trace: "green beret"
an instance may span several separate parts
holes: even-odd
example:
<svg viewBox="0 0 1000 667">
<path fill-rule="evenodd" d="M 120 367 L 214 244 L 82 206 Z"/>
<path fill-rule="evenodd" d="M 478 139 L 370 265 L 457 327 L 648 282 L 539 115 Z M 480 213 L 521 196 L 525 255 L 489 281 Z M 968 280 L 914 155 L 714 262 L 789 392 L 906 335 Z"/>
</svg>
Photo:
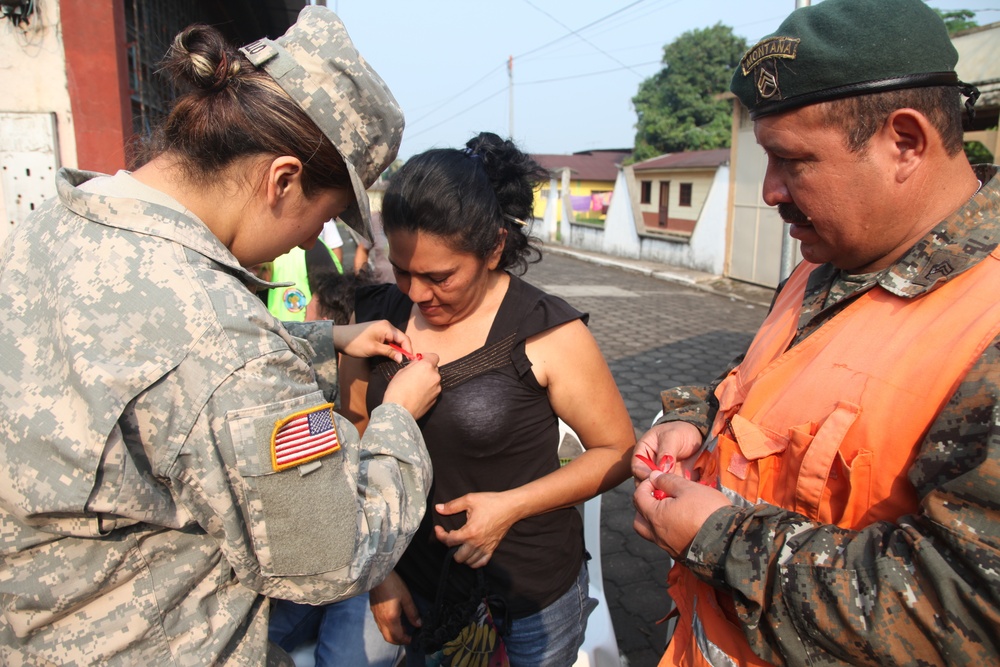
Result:
<svg viewBox="0 0 1000 667">
<path fill-rule="evenodd" d="M 921 0 L 825 0 L 814 5 L 795 9 L 775 31 L 747 51 L 733 76 L 731 90 L 749 110 L 752 119 L 820 102 L 862 94 L 919 87 L 961 85 L 955 72 L 958 55 L 941 18 Z"/>
</svg>

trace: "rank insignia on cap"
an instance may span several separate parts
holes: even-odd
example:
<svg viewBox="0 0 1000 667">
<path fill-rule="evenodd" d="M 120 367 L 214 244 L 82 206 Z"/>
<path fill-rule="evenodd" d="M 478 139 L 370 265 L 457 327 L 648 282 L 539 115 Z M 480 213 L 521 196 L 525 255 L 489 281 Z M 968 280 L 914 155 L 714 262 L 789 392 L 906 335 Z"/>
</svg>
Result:
<svg viewBox="0 0 1000 667">
<path fill-rule="evenodd" d="M 276 422 L 271 441 L 271 457 L 274 470 L 279 471 L 311 461 L 336 451 L 340 449 L 339 440 L 335 425 L 333 405 L 328 403 L 305 411 L 298 412 Z"/>
<path fill-rule="evenodd" d="M 770 98 L 780 93 L 778 86 L 778 73 L 776 65 L 777 59 L 796 60 L 800 39 L 780 36 L 776 36 L 761 41 L 748 51 L 741 60 L 741 68 L 744 76 L 748 76 L 756 69 L 755 80 L 758 92 L 762 98 Z"/>
</svg>

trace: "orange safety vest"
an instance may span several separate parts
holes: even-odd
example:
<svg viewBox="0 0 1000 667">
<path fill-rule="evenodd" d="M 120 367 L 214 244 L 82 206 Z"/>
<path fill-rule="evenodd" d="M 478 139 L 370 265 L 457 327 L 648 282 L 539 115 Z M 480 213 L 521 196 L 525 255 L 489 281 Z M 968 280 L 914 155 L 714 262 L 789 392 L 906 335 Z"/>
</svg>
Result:
<svg viewBox="0 0 1000 667">
<path fill-rule="evenodd" d="M 995 287 L 1000 283 L 1000 247 L 992 255 L 935 290 L 915 298 L 898 297 L 879 287 L 867 291 L 792 349 L 808 277 L 816 266 L 805 261 L 794 271 L 739 366 L 715 390 L 721 406 L 711 432 L 719 439 L 706 468 L 716 470 L 719 487 L 736 504 L 768 503 L 798 512 L 817 522 L 857 531 L 879 520 L 893 521 L 918 510 L 919 500 L 907 474 L 930 425 L 984 350 L 1000 332 L 1000 304 Z M 687 568 L 676 564 L 669 575 L 669 591 L 679 614 L 677 629 L 659 665 L 769 665 L 751 651 L 730 597 L 700 580 Z"/>
</svg>

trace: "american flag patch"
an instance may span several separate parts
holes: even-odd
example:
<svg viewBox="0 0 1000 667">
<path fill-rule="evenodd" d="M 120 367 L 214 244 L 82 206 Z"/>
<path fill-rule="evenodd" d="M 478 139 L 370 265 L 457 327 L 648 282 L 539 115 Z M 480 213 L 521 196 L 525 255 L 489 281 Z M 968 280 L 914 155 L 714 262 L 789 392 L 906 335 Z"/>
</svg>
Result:
<svg viewBox="0 0 1000 667">
<path fill-rule="evenodd" d="M 271 454 L 274 471 L 279 471 L 305 463 L 339 450 L 340 446 L 334 419 L 333 405 L 329 403 L 308 410 L 296 413 L 277 422 L 271 438 Z"/>
</svg>

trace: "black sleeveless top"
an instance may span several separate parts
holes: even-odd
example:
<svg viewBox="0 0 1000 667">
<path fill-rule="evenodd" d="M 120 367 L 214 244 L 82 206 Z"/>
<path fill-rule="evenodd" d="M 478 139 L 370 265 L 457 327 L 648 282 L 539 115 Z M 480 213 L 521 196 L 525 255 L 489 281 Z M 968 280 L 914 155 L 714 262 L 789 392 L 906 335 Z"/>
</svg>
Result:
<svg viewBox="0 0 1000 667">
<path fill-rule="evenodd" d="M 423 522 L 396 569 L 413 591 L 433 602 L 447 548 L 434 537 L 433 524 L 453 531 L 465 523 L 465 513 L 442 517 L 432 507 L 471 492 L 501 491 L 521 486 L 558 469 L 558 421 L 549 403 L 546 390 L 537 383 L 524 349 L 526 338 L 587 315 L 513 276 L 484 346 L 462 358 L 441 366 L 442 392 L 433 408 L 419 421 L 433 465 L 434 477 Z M 484 569 L 491 594 L 502 596 L 513 619 L 534 614 L 561 597 L 577 579 L 583 558 L 582 522 L 578 511 L 571 507 L 524 519 L 513 525 Z M 359 288 L 355 314 L 358 322 L 385 319 L 405 332 L 413 303 L 393 284 Z M 380 404 L 389 380 L 401 366 L 384 357 L 372 359 L 367 401 L 369 412 Z M 473 569 L 456 564 L 451 567 L 446 600 L 456 602 L 467 599 L 475 581 Z"/>
</svg>

